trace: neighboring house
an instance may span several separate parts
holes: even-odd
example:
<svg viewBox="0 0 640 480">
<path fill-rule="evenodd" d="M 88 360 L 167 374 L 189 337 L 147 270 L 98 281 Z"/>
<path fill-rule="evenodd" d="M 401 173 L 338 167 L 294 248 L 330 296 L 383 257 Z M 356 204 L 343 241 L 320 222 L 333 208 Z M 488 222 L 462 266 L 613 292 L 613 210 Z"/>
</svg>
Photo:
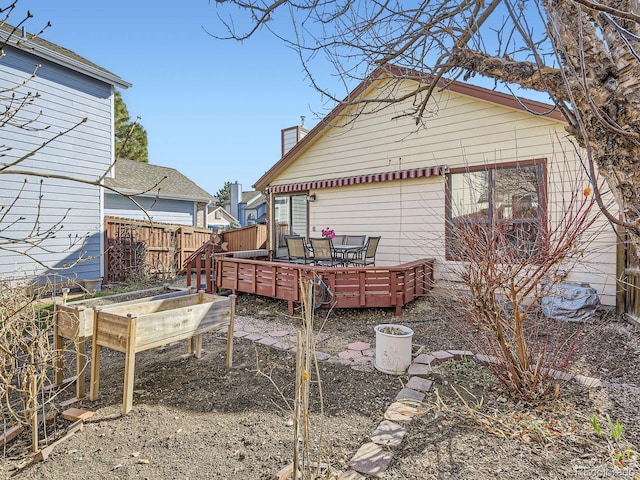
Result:
<svg viewBox="0 0 640 480">
<path fill-rule="evenodd" d="M 364 107 L 367 113 L 353 118 L 354 107 L 346 103 L 340 104 L 261 177 L 254 186 L 268 195 L 269 249 L 277 253 L 282 247 L 285 233 L 320 237 L 322 228 L 331 227 L 338 234 L 364 234 L 382 237 L 376 258 L 376 265 L 391 265 L 428 257 L 436 258 L 435 276 L 439 287 L 446 288 L 450 270 L 446 267 L 455 261 L 455 249 L 446 227 L 465 217 L 478 219 L 489 210 L 523 220 L 523 224 L 541 222 L 547 207 L 552 219 L 558 219 L 562 198 L 570 197 L 572 185 L 559 183 L 559 173 L 581 171 L 574 147 L 567 141 L 563 117 L 547 105 L 532 101 L 516 100 L 513 96 L 458 82 L 454 82 L 433 97 L 434 117 L 426 120 L 424 128 L 417 128 L 413 118 L 400 115 L 411 107 L 411 100 L 382 109 L 373 102 Z M 614 305 L 616 289 L 616 236 L 600 214 L 593 230 L 598 234 L 589 251 L 567 280 L 590 283 L 599 292 L 604 305 Z M 357 87 L 348 97 L 375 99 L 383 90 L 376 82 L 385 83 L 377 71 L 370 80 Z M 468 186 L 473 179 L 505 194 L 489 196 L 481 192 L 471 201 Z M 552 112 L 547 115 L 535 115 L 530 112 Z M 522 180 L 512 181 L 517 171 Z M 407 77 L 404 82 L 415 82 Z"/>
<path fill-rule="evenodd" d="M 230 184 L 230 199 L 224 205 L 226 210 L 237 219 L 241 227 L 258 224 L 266 224 L 266 196 L 260 191 L 252 191 L 242 192 L 242 186 L 237 182 Z"/>
<path fill-rule="evenodd" d="M 207 206 L 216 199 L 175 169 L 126 159 L 117 159 L 110 177 L 105 178 L 105 188 L 104 211 L 105 215 L 135 219 L 151 219 L 156 222 L 186 225 L 207 228 Z M 130 199 L 120 194 L 131 195 Z"/>
<path fill-rule="evenodd" d="M 234 217 L 221 206 L 210 206 L 207 216 L 207 228 L 213 229 L 221 231 L 236 227 L 240 225 L 237 219 Z"/>
<path fill-rule="evenodd" d="M 102 277 L 103 228 L 102 190 L 97 184 L 114 160 L 113 103 L 114 87 L 127 88 L 132 85 L 116 75 L 64 48 L 21 31 L 7 40 L 9 28 L 6 24 L 0 28 L 0 42 L 6 42 L 0 62 L 0 84 L 3 121 L 0 130 L 2 156 L 0 160 L 0 204 L 2 208 L 0 250 L 0 277 L 21 279 L 56 274 L 55 282 L 64 277 L 85 279 Z M 46 178 L 28 173 L 43 173 Z M 22 108 L 16 113 L 15 108 L 22 103 Z"/>
<path fill-rule="evenodd" d="M 258 224 L 266 224 L 266 197 L 262 192 L 256 191 L 242 192 L 241 212 L 242 216 L 241 226 L 244 226 Z"/>
</svg>

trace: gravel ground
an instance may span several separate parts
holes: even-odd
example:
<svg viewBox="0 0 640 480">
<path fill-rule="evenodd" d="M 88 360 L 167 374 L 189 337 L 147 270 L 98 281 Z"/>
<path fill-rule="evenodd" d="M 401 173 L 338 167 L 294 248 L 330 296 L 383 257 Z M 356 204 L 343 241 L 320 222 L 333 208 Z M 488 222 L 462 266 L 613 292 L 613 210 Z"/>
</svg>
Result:
<svg viewBox="0 0 640 480">
<path fill-rule="evenodd" d="M 163 349 L 144 352 L 137 356 L 133 410 L 125 416 L 120 416 L 124 355 L 103 349 L 100 398 L 93 402 L 85 398 L 71 406 L 95 411 L 80 430 L 55 446 L 46 462 L 30 462 L 26 433 L 7 445 L 0 469 L 0 477 L 13 478 L 91 479 L 95 478 L 198 479 L 274 479 L 277 472 L 293 461 L 292 401 L 295 372 L 293 353 L 234 338 L 234 367 L 228 371 L 224 365 L 225 340 L 223 334 L 204 335 L 204 355 L 199 359 L 185 356 L 184 342 Z M 634 452 L 640 444 L 640 404 L 638 328 L 608 313 L 588 328 L 599 333 L 577 363 L 583 373 L 617 383 L 616 387 L 586 389 L 572 383 L 563 386 L 556 401 L 533 405 L 511 399 L 485 366 L 469 360 L 441 363 L 430 375 L 433 384 L 399 447 L 393 448 L 394 460 L 381 478 L 390 479 L 473 479 L 640 478 L 640 471 Z M 357 371 L 346 364 L 319 362 L 319 378 L 312 372 L 312 408 L 310 442 L 314 456 L 330 465 L 335 479 L 348 470 L 348 461 L 369 437 L 409 377 L 388 375 L 375 371 Z M 374 326 L 381 323 L 397 323 L 414 329 L 414 350 L 475 349 L 474 332 L 467 334 L 452 318 L 453 305 L 427 296 L 408 304 L 400 318 L 385 309 L 321 311 L 315 316 L 319 350 L 334 355 L 356 340 L 375 344 Z M 247 322 L 272 329 L 299 329 L 300 319 L 287 313 L 286 303 L 249 295 L 240 295 L 236 313 Z M 70 423 L 58 417 L 47 426 L 50 441 L 65 434 Z M 615 440 L 609 431 L 607 417 L 623 426 L 622 438 Z M 603 429 L 602 435 L 596 434 L 590 420 L 594 415 Z M 73 392 L 62 392 L 57 400 L 68 398 Z M 318 384 L 322 384 L 322 415 Z"/>
</svg>

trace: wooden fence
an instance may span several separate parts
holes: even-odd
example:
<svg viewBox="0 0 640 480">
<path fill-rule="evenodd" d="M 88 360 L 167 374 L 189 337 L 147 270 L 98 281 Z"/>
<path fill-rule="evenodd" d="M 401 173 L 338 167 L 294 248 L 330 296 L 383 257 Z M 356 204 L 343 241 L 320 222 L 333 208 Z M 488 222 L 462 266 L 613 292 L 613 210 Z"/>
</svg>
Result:
<svg viewBox="0 0 640 480">
<path fill-rule="evenodd" d="M 618 291 L 619 295 L 617 301 L 619 313 L 624 313 L 630 317 L 636 322 L 640 323 L 640 256 L 635 247 L 629 240 L 629 234 L 619 227 L 618 231 L 621 241 L 618 246 Z"/>
<path fill-rule="evenodd" d="M 234 252 L 248 250 L 262 249 L 266 247 L 267 237 L 267 225 L 253 225 L 237 229 L 222 232 L 223 240 L 227 245 L 226 251 Z"/>
<path fill-rule="evenodd" d="M 105 258 L 105 283 L 139 280 L 150 276 L 172 278 L 182 270 L 182 266 L 186 259 L 212 238 L 213 233 L 210 229 L 180 225 L 160 223 L 106 216 L 104 220 L 105 244 L 106 249 Z"/>
</svg>

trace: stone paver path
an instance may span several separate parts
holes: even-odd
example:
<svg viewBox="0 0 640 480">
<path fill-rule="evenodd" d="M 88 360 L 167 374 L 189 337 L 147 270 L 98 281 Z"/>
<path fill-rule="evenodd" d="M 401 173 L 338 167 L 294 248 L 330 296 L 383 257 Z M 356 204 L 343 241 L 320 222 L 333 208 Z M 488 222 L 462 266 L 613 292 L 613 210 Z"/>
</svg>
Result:
<svg viewBox="0 0 640 480">
<path fill-rule="evenodd" d="M 422 404 L 433 383 L 428 377 L 436 364 L 450 360 L 471 359 L 483 364 L 493 364 L 501 362 L 498 358 L 463 350 L 441 350 L 429 353 L 421 353 L 415 356 L 406 373 L 410 377 L 404 388 L 399 391 L 394 401 L 384 413 L 383 419 L 369 437 L 369 441 L 361 446 L 348 463 L 350 468 L 341 474 L 341 480 L 364 480 L 367 476 L 380 478 L 392 463 L 394 456 L 393 449 L 400 446 L 406 433 L 406 426 L 416 417 L 425 413 Z M 293 327 L 282 325 L 274 329 L 273 323 L 265 324 L 263 328 L 250 322 L 256 320 L 243 317 L 236 317 L 233 336 L 237 338 L 249 340 L 275 348 L 286 350 L 295 350 L 296 335 Z M 364 371 L 373 371 L 375 351 L 369 343 L 357 341 L 345 344 L 345 349 L 334 355 L 320 351 L 316 352 L 317 359 L 324 362 L 348 365 L 357 370 Z M 588 387 L 616 387 L 616 385 L 599 379 L 578 375 L 574 377 L 564 372 L 552 372 L 558 378 L 566 378 Z M 318 343 L 330 337 L 327 333 L 321 333 L 316 339 Z M 222 329 L 219 333 L 226 334 L 226 329 Z"/>
</svg>

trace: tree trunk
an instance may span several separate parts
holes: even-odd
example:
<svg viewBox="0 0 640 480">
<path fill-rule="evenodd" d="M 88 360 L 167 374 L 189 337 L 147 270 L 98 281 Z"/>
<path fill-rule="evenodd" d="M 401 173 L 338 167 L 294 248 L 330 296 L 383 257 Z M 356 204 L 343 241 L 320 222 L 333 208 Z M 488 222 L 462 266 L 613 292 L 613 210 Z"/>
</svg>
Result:
<svg viewBox="0 0 640 480">
<path fill-rule="evenodd" d="M 543 1 L 550 20 L 548 29 L 561 59 L 575 112 L 568 129 L 582 144 L 591 150 L 591 155 L 615 196 L 622 213 L 638 245 L 640 237 L 640 63 L 635 55 L 626 47 L 619 30 L 605 13 L 590 11 L 571 0 Z M 638 13 L 638 1 L 626 1 L 601 2 L 625 12 Z M 618 20 L 618 24 L 632 34 L 638 35 L 638 26 L 635 22 Z"/>
<path fill-rule="evenodd" d="M 468 49 L 453 51 L 451 61 L 464 69 L 532 89 L 548 92 L 563 112 L 568 122 L 567 130 L 587 152 L 589 160 L 594 162 L 599 172 L 606 180 L 620 208 L 620 212 L 606 212 L 611 220 L 622 220 L 636 246 L 640 246 L 640 60 L 628 46 L 620 27 L 632 34 L 640 36 L 638 22 L 617 18 L 615 25 L 606 13 L 593 11 L 573 0 L 542 0 L 548 16 L 548 30 L 563 69 L 540 67 L 534 63 L 518 61 L 505 57 L 492 57 L 484 53 Z M 637 0 L 610 0 L 599 3 L 634 15 L 640 10 Z"/>
</svg>

